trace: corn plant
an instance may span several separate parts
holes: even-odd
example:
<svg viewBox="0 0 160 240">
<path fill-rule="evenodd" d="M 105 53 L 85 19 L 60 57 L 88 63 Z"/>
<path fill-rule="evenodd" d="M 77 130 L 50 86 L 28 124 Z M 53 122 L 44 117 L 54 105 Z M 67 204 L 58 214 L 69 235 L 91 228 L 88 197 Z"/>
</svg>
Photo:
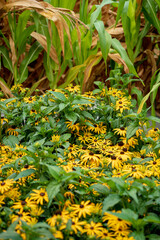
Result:
<svg viewBox="0 0 160 240">
<path fill-rule="evenodd" d="M 130 58 L 133 63 L 140 52 L 140 50 L 142 45 L 142 41 L 143 39 L 149 31 L 151 25 L 153 25 L 156 29 L 159 34 L 160 34 L 160 22 L 157 16 L 157 13 L 160 9 L 160 5 L 158 0 L 154 1 L 155 0 L 143 0 L 145 1 L 138 0 L 140 1 L 134 0 L 120 0 L 118 6 L 118 8 L 116 20 L 116 24 L 117 24 L 121 16 L 123 29 L 124 31 L 125 39 L 127 46 L 127 50 Z M 143 14 L 145 18 L 145 24 L 141 31 L 140 32 L 141 20 L 141 15 Z"/>
</svg>

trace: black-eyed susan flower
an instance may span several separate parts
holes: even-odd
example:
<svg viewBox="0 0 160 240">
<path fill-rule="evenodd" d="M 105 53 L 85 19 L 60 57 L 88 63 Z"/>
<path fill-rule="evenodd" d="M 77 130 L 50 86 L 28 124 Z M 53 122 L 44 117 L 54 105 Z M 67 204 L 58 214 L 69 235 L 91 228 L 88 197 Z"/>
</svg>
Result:
<svg viewBox="0 0 160 240">
<path fill-rule="evenodd" d="M 94 206 L 89 200 L 85 202 L 83 201 L 82 200 L 79 206 L 79 204 L 75 204 L 71 205 L 70 209 L 80 218 L 82 215 L 85 219 L 86 215 L 91 215 L 92 210 L 93 212 Z"/>
<path fill-rule="evenodd" d="M 20 213 L 14 214 L 10 216 L 12 223 L 15 221 L 19 220 L 22 220 L 26 222 L 30 221 L 31 217 L 29 212 L 24 212 Z M 21 223 L 20 221 L 18 222 Z"/>
<path fill-rule="evenodd" d="M 13 179 L 5 179 L 7 180 L 0 181 L 0 193 L 2 194 L 9 190 L 12 186 L 14 182 Z"/>
<path fill-rule="evenodd" d="M 44 211 L 40 206 L 39 208 L 36 204 L 35 207 L 31 208 L 30 213 L 31 216 L 36 217 L 40 216 Z"/>
<path fill-rule="evenodd" d="M 74 232 L 76 235 L 78 231 L 82 233 L 83 233 L 83 230 L 82 225 L 83 227 L 86 223 L 86 221 L 80 221 L 79 218 L 75 217 L 77 218 L 72 218 L 71 221 L 71 228 Z"/>
<path fill-rule="evenodd" d="M 43 205 L 44 200 L 45 201 L 48 202 L 49 200 L 48 201 L 48 196 L 46 190 L 42 188 L 39 190 L 31 190 L 34 192 L 29 195 L 31 195 L 30 199 L 32 202 L 32 200 L 36 202 L 38 204 Z"/>
<path fill-rule="evenodd" d="M 127 128 L 125 127 L 121 127 L 119 128 L 115 128 L 114 131 L 116 134 L 124 137 L 126 136 Z"/>
<path fill-rule="evenodd" d="M 26 200 L 21 200 L 17 202 L 16 201 L 12 207 L 14 209 L 18 209 L 19 211 L 19 213 L 21 213 L 25 210 L 28 210 L 36 207 L 36 203 L 32 201 L 28 198 L 24 199 Z"/>
<path fill-rule="evenodd" d="M 91 222 L 86 224 L 84 227 L 84 233 L 87 233 L 88 236 L 97 236 L 97 237 L 101 236 L 101 235 L 103 231 L 103 227 L 102 223 L 96 223 L 92 221 Z"/>
</svg>

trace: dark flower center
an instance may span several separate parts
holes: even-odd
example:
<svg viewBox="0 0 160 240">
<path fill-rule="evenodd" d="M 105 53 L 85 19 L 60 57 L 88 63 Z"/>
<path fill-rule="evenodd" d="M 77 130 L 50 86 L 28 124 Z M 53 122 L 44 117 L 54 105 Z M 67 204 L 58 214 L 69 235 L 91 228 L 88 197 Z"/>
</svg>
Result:
<svg viewBox="0 0 160 240">
<path fill-rule="evenodd" d="M 116 160 L 116 156 L 112 155 L 111 158 L 112 160 Z"/>
<path fill-rule="evenodd" d="M 120 127 L 120 130 L 125 130 L 125 128 L 124 127 Z"/>
<path fill-rule="evenodd" d="M 126 152 L 127 152 L 127 148 L 123 148 L 123 151 Z"/>
<path fill-rule="evenodd" d="M 124 144 L 121 140 L 118 144 L 119 146 L 123 146 Z"/>
<path fill-rule="evenodd" d="M 123 155 L 125 153 L 122 151 L 119 153 Z"/>
<path fill-rule="evenodd" d="M 154 161 L 153 164 L 156 165 L 157 163 L 158 162 Z"/>
<path fill-rule="evenodd" d="M 26 164 L 25 163 L 24 168 L 28 168 L 29 166 L 30 165 Z"/>
<path fill-rule="evenodd" d="M 1 186 L 4 186 L 5 184 L 5 182 L 3 182 L 2 181 Z"/>
<path fill-rule="evenodd" d="M 80 208 L 84 208 L 84 205 L 80 205 Z"/>
<path fill-rule="evenodd" d="M 46 194 L 42 192 L 41 191 L 40 196 L 44 196 Z"/>
<path fill-rule="evenodd" d="M 95 154 L 92 152 L 90 152 L 89 155 L 92 156 Z"/>
<path fill-rule="evenodd" d="M 26 205 L 27 202 L 25 201 L 21 201 L 21 205 L 24 206 L 22 205 Z"/>
<path fill-rule="evenodd" d="M 91 230 L 95 229 L 93 228 L 95 227 L 90 227 Z"/>
</svg>

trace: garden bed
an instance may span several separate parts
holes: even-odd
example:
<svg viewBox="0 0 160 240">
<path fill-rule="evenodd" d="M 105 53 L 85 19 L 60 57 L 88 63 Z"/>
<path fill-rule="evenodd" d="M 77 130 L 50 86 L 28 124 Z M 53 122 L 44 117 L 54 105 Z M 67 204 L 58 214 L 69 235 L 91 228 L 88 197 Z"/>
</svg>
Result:
<svg viewBox="0 0 160 240">
<path fill-rule="evenodd" d="M 156 128 L 147 129 L 147 119 L 143 112 L 135 113 L 136 101 L 131 99 L 127 92 L 113 88 L 106 89 L 102 83 L 97 82 L 99 88 L 90 93 L 80 94 L 79 86 L 70 86 L 63 90 L 48 91 L 42 96 L 24 97 L 26 90 L 20 86 L 13 89 L 14 98 L 8 99 L 1 99 L 1 111 L 3 115 L 1 119 L 1 134 L 2 139 L 0 157 L 1 170 L 0 185 L 0 239 L 38 239 L 107 239 L 128 240 L 159 239 L 160 221 L 159 215 L 160 189 L 159 177 L 160 173 L 160 130 Z"/>
</svg>

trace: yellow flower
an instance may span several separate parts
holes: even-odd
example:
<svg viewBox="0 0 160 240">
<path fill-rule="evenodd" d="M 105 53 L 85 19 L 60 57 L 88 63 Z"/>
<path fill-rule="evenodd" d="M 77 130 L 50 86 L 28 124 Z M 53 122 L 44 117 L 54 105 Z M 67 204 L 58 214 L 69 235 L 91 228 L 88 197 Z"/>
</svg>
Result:
<svg viewBox="0 0 160 240">
<path fill-rule="evenodd" d="M 1 208 L 2 204 L 6 204 L 5 203 L 3 200 L 6 198 L 4 196 L 0 196 L 0 206 Z"/>
<path fill-rule="evenodd" d="M 114 131 L 116 134 L 124 137 L 126 136 L 126 131 L 128 130 L 124 127 L 119 127 L 121 128 L 115 128 Z"/>
<path fill-rule="evenodd" d="M 65 198 L 70 198 L 73 203 L 74 199 L 73 201 L 74 198 L 74 194 L 71 192 L 65 192 L 64 195 Z"/>
<path fill-rule="evenodd" d="M 107 165 L 111 164 L 112 168 L 114 168 L 118 169 L 122 167 L 123 163 L 122 158 L 118 157 L 114 155 L 110 155 L 112 156 L 105 159 L 107 160 L 104 162 L 107 162 Z"/>
<path fill-rule="evenodd" d="M 11 219 L 12 223 L 15 221 L 19 220 L 23 220 L 23 221 L 27 222 L 31 220 L 30 214 L 27 212 L 24 212 L 20 213 L 11 215 Z"/>
<path fill-rule="evenodd" d="M 60 138 L 60 136 L 58 135 L 54 135 L 53 134 L 52 139 L 51 141 L 54 142 L 59 142 Z"/>
<path fill-rule="evenodd" d="M 71 224 L 71 228 L 75 233 L 76 235 L 79 230 L 81 233 L 83 233 L 83 228 L 81 227 L 87 223 L 84 221 L 79 221 L 79 218 L 72 218 Z"/>
<path fill-rule="evenodd" d="M 37 204 L 39 204 L 43 205 L 43 201 L 44 201 L 48 202 L 49 200 L 48 201 L 48 196 L 46 190 L 41 188 L 40 190 L 33 190 L 33 193 L 30 194 L 31 196 L 30 200 L 36 201 Z"/>
<path fill-rule="evenodd" d="M 92 221 L 91 222 L 91 223 L 85 225 L 84 228 L 84 234 L 86 231 L 87 235 L 92 236 L 97 236 L 95 235 L 100 236 L 101 236 L 102 232 L 103 232 L 103 228 L 102 223 L 96 223 Z"/>
<path fill-rule="evenodd" d="M 120 230 L 118 229 L 124 230 L 128 229 L 129 226 L 131 226 L 131 223 L 125 220 L 123 220 L 112 214 L 108 213 L 104 213 L 104 216 L 102 218 L 103 222 L 107 221 L 107 225 L 110 229 L 111 227 L 111 230 L 116 231 Z M 117 211 L 117 213 L 119 213 L 122 211 Z"/>
<path fill-rule="evenodd" d="M 70 208 L 73 212 L 77 214 L 79 218 L 80 218 L 82 215 L 85 219 L 86 215 L 91 215 L 92 210 L 93 212 L 94 206 L 89 200 L 85 202 L 83 200 L 80 205 L 76 204 L 73 204 Z"/>
<path fill-rule="evenodd" d="M 7 180 L 0 181 L 0 193 L 2 194 L 7 191 L 11 188 L 14 182 L 13 183 L 13 179 L 5 179 Z"/>
<path fill-rule="evenodd" d="M 35 202 L 31 201 L 28 197 L 26 200 L 15 202 L 13 206 L 11 207 L 14 209 L 19 209 L 19 213 L 21 213 L 25 210 L 24 209 L 32 208 L 31 209 L 36 207 L 36 206 Z"/>
</svg>

